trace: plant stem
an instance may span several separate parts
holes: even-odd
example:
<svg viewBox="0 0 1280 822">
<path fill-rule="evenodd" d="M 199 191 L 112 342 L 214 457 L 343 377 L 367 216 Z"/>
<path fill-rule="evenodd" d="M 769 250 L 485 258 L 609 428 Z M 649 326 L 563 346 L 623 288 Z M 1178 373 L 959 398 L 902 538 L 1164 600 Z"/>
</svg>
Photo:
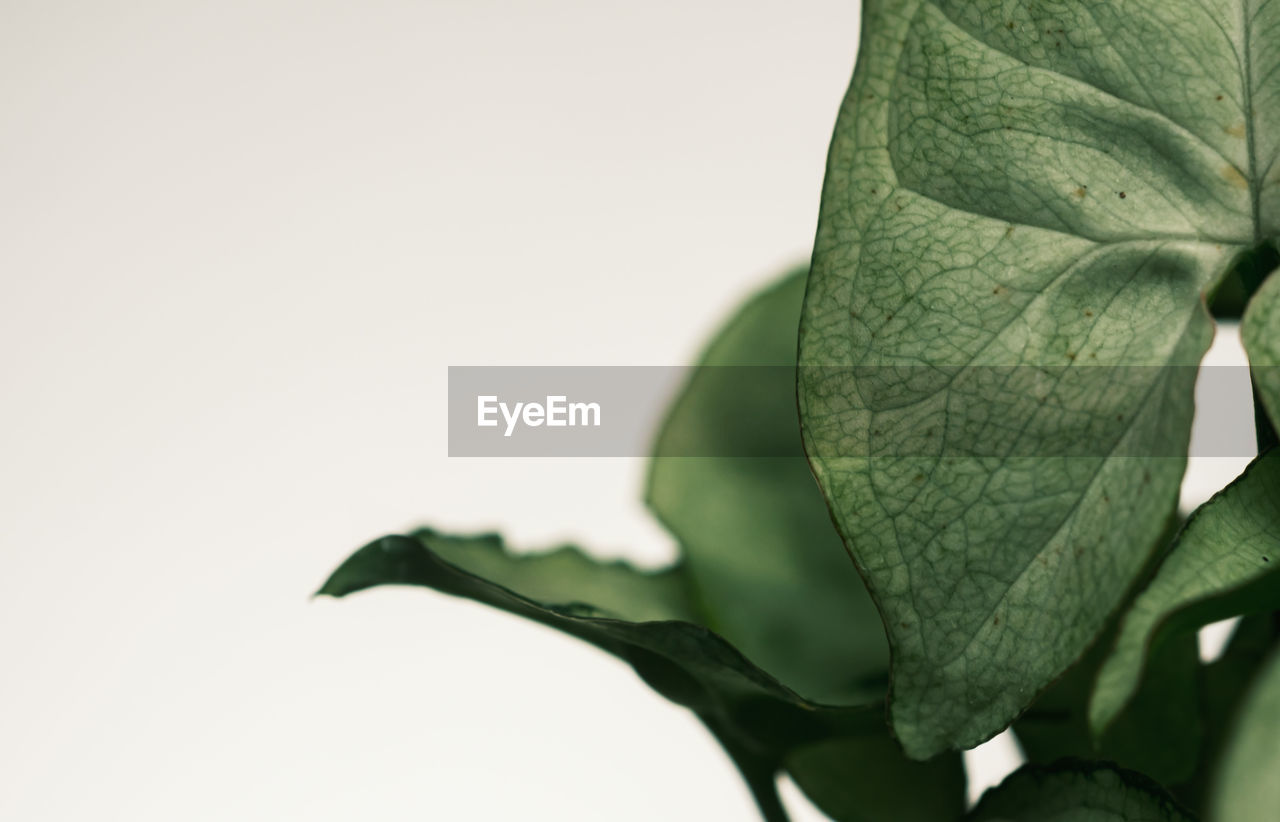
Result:
<svg viewBox="0 0 1280 822">
<path fill-rule="evenodd" d="M 720 733 L 715 723 L 706 716 L 699 716 L 704 722 L 737 767 L 753 796 L 764 822 L 791 822 L 777 791 L 776 779 L 779 765 L 773 759 L 759 756 L 732 741 Z"/>
<path fill-rule="evenodd" d="M 776 784 L 776 768 L 770 765 L 765 765 L 757 760 L 734 756 L 731 749 L 730 754 L 751 791 L 758 807 L 765 822 L 789 822 L 789 817 L 780 799 Z"/>
<path fill-rule="evenodd" d="M 1255 422 L 1257 448 L 1259 454 L 1280 443 L 1277 433 L 1265 409 L 1259 399 L 1258 387 L 1251 383 L 1253 391 L 1253 406 Z"/>
</svg>

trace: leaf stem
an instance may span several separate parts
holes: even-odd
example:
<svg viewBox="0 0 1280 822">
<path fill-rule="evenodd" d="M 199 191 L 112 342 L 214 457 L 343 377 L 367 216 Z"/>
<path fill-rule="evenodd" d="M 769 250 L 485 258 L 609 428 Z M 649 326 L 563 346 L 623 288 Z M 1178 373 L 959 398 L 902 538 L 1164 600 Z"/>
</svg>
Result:
<svg viewBox="0 0 1280 822">
<path fill-rule="evenodd" d="M 778 794 L 776 780 L 778 765 L 776 760 L 755 754 L 729 739 L 721 733 L 716 723 L 706 716 L 700 717 L 724 749 L 736 766 L 750 790 L 764 822 L 791 822 Z"/>
<path fill-rule="evenodd" d="M 757 805 L 765 822 L 789 822 L 789 817 L 781 802 L 776 783 L 776 768 L 772 766 L 761 767 L 761 763 L 734 757 L 735 763 L 751 791 Z"/>
<path fill-rule="evenodd" d="M 1257 386 L 1251 381 L 1253 393 L 1253 405 L 1255 424 L 1257 449 L 1259 454 L 1280 443 L 1276 430 L 1260 400 Z"/>
</svg>

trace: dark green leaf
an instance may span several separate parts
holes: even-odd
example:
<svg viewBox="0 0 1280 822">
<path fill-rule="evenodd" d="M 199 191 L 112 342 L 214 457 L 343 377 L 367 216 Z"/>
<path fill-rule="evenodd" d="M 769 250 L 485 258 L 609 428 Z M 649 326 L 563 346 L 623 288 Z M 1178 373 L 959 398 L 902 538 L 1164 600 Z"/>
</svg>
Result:
<svg viewBox="0 0 1280 822">
<path fill-rule="evenodd" d="M 803 699 L 752 664 L 719 636 L 698 624 L 684 620 L 690 613 L 686 599 L 682 600 L 680 572 L 643 573 L 621 563 L 597 564 L 571 546 L 543 554 L 521 555 L 509 553 L 495 535 L 453 536 L 423 529 L 410 535 L 384 537 L 357 551 L 335 571 L 318 593 L 340 597 L 377 585 L 396 584 L 418 585 L 481 602 L 556 628 L 593 644 L 632 664 L 643 678 L 660 693 L 733 733 L 734 741 L 749 749 L 777 750 L 837 733 L 880 731 L 880 706 L 859 708 L 824 708 Z M 601 604 L 581 602 L 579 591 L 595 592 Z"/>
<path fill-rule="evenodd" d="M 1109 761 L 1147 774 L 1166 786 L 1178 785 L 1192 776 L 1200 759 L 1204 729 L 1200 709 L 1198 646 L 1194 635 L 1183 636 L 1168 645 L 1151 661 L 1151 675 L 1131 707 L 1100 739 L 1094 739 L 1088 724 L 1088 703 L 1098 670 L 1110 649 L 1115 630 L 1109 630 L 1081 661 L 1050 686 L 1012 726 L 1029 762 L 1046 765 L 1064 757 Z"/>
<path fill-rule="evenodd" d="M 1026 766 L 1009 777 L 998 787 L 987 792 L 967 818 L 971 822 L 1115 822 L 1194 822 L 1192 818 L 1153 782 L 1135 772 L 1079 763 L 1065 762 L 1051 767 Z"/>
<path fill-rule="evenodd" d="M 964 802 L 961 759 L 953 753 L 925 766 L 909 762 L 891 738 L 884 720 L 887 648 L 881 623 L 838 537 L 802 454 L 794 395 L 795 339 L 804 281 L 801 270 L 749 301 L 716 337 L 671 410 L 659 435 L 649 486 L 649 503 L 681 541 L 684 556 L 674 569 L 645 574 L 623 563 L 598 563 L 572 547 L 535 555 L 509 553 L 496 535 L 450 536 L 430 530 L 384 538 L 360 550 L 336 571 L 320 593 L 340 596 L 379 584 L 413 584 L 480 601 L 572 634 L 625 660 L 660 694 L 693 710 L 724 745 L 752 787 L 767 819 L 784 818 L 772 784 L 788 753 L 802 747 L 806 752 L 785 763 L 821 805 L 835 800 L 842 813 L 864 804 L 861 818 L 897 822 L 886 808 L 891 794 L 908 794 L 928 779 L 927 801 L 909 801 L 903 808 L 957 808 Z M 853 777 L 843 788 L 831 781 L 839 773 L 878 775 L 870 784 Z M 690 457 L 699 453 L 766 456 Z M 866 794 L 862 801 L 848 792 L 853 785 Z"/>
<path fill-rule="evenodd" d="M 1205 732 L 1199 765 L 1192 779 L 1173 788 L 1179 799 L 1193 809 L 1205 808 L 1211 777 L 1221 758 L 1231 720 L 1271 649 L 1275 646 L 1276 628 L 1271 614 L 1258 614 L 1242 618 L 1233 632 L 1227 647 L 1219 658 L 1205 666 L 1201 678 L 1201 724 Z M 1142 700 L 1147 690 L 1158 685 L 1154 677 L 1147 677 L 1136 700 Z M 1125 715 L 1135 711 L 1139 701 Z"/>
<path fill-rule="evenodd" d="M 1214 790 L 1211 817 L 1215 822 L 1274 822 L 1280 807 L 1280 746 L 1277 742 L 1280 738 L 1280 656 L 1274 654 L 1259 675 L 1234 721 Z"/>
<path fill-rule="evenodd" d="M 906 760 L 897 744 L 886 734 L 826 740 L 797 748 L 786 758 L 786 766 L 792 778 L 818 808 L 838 822 L 949 822 L 963 815 L 966 779 L 960 757 L 953 754 L 943 755 L 927 762 Z"/>
</svg>

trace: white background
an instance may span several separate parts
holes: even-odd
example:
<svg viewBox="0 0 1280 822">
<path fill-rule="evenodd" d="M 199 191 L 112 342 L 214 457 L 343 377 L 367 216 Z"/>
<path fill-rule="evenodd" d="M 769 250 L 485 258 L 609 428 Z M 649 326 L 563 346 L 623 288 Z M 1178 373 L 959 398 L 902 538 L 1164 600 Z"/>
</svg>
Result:
<svg viewBox="0 0 1280 822">
<path fill-rule="evenodd" d="M 681 364 L 748 290 L 808 254 L 827 141 L 856 50 L 858 8 L 851 0 L 602 2 L 458 0 L 335 2 L 85 2 L 0 0 L 0 550 L 0 818 L 20 820 L 652 820 L 752 819 L 750 802 L 721 753 L 690 717 L 650 694 L 627 668 L 574 641 L 477 606 L 421 591 L 382 590 L 340 602 L 307 600 L 336 563 L 369 538 L 424 522 L 461 531 L 498 527 L 530 549 L 567 539 L 656 566 L 674 549 L 640 507 L 640 460 L 449 460 L 445 454 L 445 378 L 448 364 Z M 1010 764 L 997 753 L 984 759 L 988 780 Z"/>
</svg>

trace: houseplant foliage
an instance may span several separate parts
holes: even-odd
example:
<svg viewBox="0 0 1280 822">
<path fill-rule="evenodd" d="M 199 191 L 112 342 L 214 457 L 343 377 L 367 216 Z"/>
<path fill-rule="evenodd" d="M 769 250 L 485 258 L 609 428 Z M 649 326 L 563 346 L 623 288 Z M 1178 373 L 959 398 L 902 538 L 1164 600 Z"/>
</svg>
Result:
<svg viewBox="0 0 1280 822">
<path fill-rule="evenodd" d="M 858 63 L 834 131 L 811 270 L 792 273 L 745 304 L 717 335 L 671 409 L 655 444 L 646 499 L 683 549 L 675 567 L 652 573 L 594 560 L 571 546 L 540 554 L 511 553 L 495 535 L 455 536 L 427 530 L 380 539 L 352 555 L 320 590 L 337 597 L 380 584 L 415 584 L 478 600 L 567 632 L 625 660 L 661 695 L 695 712 L 740 768 L 766 819 L 785 819 L 773 782 L 784 771 L 834 820 L 1249 820 L 1274 818 L 1280 753 L 1280 659 L 1275 651 L 1280 594 L 1280 453 L 1271 449 L 1280 412 L 1280 280 L 1267 278 L 1280 262 L 1280 4 L 1254 0 L 1087 2 L 1080 0 L 865 0 Z M 1214 333 L 1214 311 L 1240 310 L 1254 388 L 1260 455 L 1240 477 L 1182 523 L 1175 510 L 1189 436 L 1196 369 Z M 959 753 L 1011 726 L 1030 762 L 966 813 Z M 1221 659 L 1201 664 L 1194 632 L 1209 621 L 1244 616 Z M 749 391 L 722 366 L 769 366 Z M 757 456 L 681 458 L 691 443 Z"/>
</svg>

